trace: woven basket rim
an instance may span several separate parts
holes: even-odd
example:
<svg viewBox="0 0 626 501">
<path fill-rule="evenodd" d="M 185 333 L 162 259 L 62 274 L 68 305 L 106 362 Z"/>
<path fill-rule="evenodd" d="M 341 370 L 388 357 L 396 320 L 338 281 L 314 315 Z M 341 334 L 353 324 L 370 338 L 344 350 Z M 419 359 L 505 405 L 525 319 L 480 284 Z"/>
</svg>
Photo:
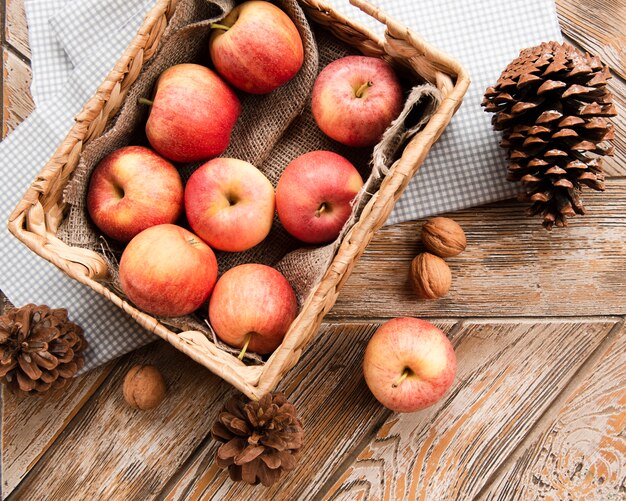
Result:
<svg viewBox="0 0 626 501">
<path fill-rule="evenodd" d="M 282 377 L 298 360 L 304 347 L 318 330 L 324 316 L 333 305 L 355 262 L 363 252 L 376 230 L 382 226 L 398 198 L 458 108 L 469 85 L 469 77 L 461 64 L 436 48 L 365 0 L 349 0 L 352 4 L 387 26 L 382 40 L 367 29 L 334 10 L 329 4 L 315 0 L 298 0 L 312 20 L 326 22 L 343 33 L 357 33 L 388 54 L 405 57 L 418 72 L 442 91 L 444 99 L 424 128 L 407 145 L 400 159 L 395 162 L 376 193 L 365 206 L 359 219 L 345 235 L 324 277 L 309 295 L 283 342 L 263 366 L 249 366 L 207 341 L 200 351 L 198 332 L 173 333 L 151 316 L 136 309 L 96 280 L 106 274 L 106 265 L 100 256 L 92 251 L 70 247 L 57 238 L 55 234 L 63 214 L 62 189 L 69 179 L 85 144 L 103 132 L 109 120 L 116 112 L 143 65 L 156 51 L 162 35 L 175 9 L 177 0 L 158 0 L 146 17 L 138 33 L 95 94 L 76 117 L 76 123 L 15 208 L 8 221 L 8 230 L 33 251 L 56 266 L 69 276 L 93 289 L 127 312 L 142 326 L 165 340 L 217 374 L 251 398 L 257 398 L 274 389 Z"/>
</svg>

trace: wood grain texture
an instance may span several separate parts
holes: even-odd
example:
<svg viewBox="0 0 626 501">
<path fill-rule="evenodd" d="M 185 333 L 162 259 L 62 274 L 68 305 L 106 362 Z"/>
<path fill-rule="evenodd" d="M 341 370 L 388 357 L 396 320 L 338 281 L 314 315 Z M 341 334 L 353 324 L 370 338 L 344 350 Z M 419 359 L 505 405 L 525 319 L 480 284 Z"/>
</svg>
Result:
<svg viewBox="0 0 626 501">
<path fill-rule="evenodd" d="M 613 142 L 615 149 L 614 155 L 603 158 L 603 168 L 608 177 L 622 177 L 626 176 L 626 82 L 617 76 L 609 80 L 608 88 L 613 93 L 613 102 L 616 108 L 618 116 L 610 118 L 615 128 L 615 138 Z"/>
<path fill-rule="evenodd" d="M 626 83 L 622 80 L 613 79 L 609 81 L 609 88 L 613 94 L 613 100 L 619 116 L 611 118 L 615 128 L 615 138 L 614 142 L 615 150 L 615 154 L 610 157 L 604 157 L 603 162 L 603 168 L 608 176 L 626 176 Z"/>
<path fill-rule="evenodd" d="M 447 260 L 452 272 L 452 286 L 449 295 L 436 301 L 418 300 L 409 286 L 408 271 L 410 262 L 421 249 L 419 234 L 422 221 L 404 223 L 383 228 L 377 233 L 342 290 L 337 302 L 327 318 L 334 320 L 364 316 L 375 317 L 415 316 L 436 317 L 619 315 L 626 313 L 626 283 L 624 276 L 626 259 L 626 179 L 609 180 L 605 193 L 585 193 L 588 215 L 573 218 L 568 228 L 546 232 L 537 219 L 525 217 L 523 205 L 512 201 L 457 212 L 451 215 L 465 230 L 468 241 L 467 249 L 458 256 Z"/>
<path fill-rule="evenodd" d="M 13 493 L 13 499 L 41 500 L 48 499 L 147 499 L 155 496 L 207 434 L 220 404 L 233 389 L 217 377 L 166 343 L 159 341 L 124 358 L 114 369 L 111 376 L 92 399 L 83 407 L 80 418 L 72 423 L 66 431 L 46 453 L 26 479 Z M 144 412 L 132 409 L 125 403 L 122 393 L 123 378 L 130 367 L 137 363 L 155 364 L 162 372 L 168 388 L 167 398 L 156 410 Z"/>
<path fill-rule="evenodd" d="M 241 500 L 260 491 L 232 483 L 227 475 L 212 463 L 216 445 L 208 436 L 211 425 L 232 388 L 202 367 L 194 363 L 165 343 L 159 341 L 156 346 L 126 357 L 114 370 L 108 380 L 84 407 L 80 416 L 45 454 L 33 471 L 14 493 L 16 499 L 37 499 L 100 498 L 149 499 L 169 493 L 176 499 L 227 493 Z M 300 468 L 284 479 L 276 490 L 293 498 L 316 489 L 333 470 L 336 462 L 370 434 L 389 412 L 377 404 L 364 383 L 361 370 L 363 351 L 377 324 L 351 324 L 339 326 L 326 325 L 302 361 L 281 386 L 302 412 L 307 434 L 306 446 Z M 122 380 L 129 366 L 135 363 L 153 363 L 161 369 L 168 386 L 168 397 L 156 411 L 144 413 L 129 409 L 121 395 Z M 448 330 L 455 322 L 443 320 L 440 326 Z M 179 480 L 170 483 L 172 476 Z"/>
<path fill-rule="evenodd" d="M 212 463 L 218 444 L 211 440 L 206 442 L 196 453 L 190 463 L 178 473 L 176 481 L 169 485 L 163 494 L 168 500 L 225 499 L 310 499 L 344 459 L 375 431 L 377 426 L 391 413 L 376 402 L 364 382 L 361 367 L 365 346 L 379 324 L 344 324 L 340 325 L 324 325 L 318 337 L 307 350 L 295 369 L 291 371 L 278 388 L 285 392 L 300 411 L 306 434 L 305 443 L 297 469 L 280 480 L 273 488 L 267 489 L 232 483 L 226 473 Z M 452 329 L 454 321 L 435 321 L 445 332 Z"/>
<path fill-rule="evenodd" d="M 622 327 L 620 333 L 579 387 L 570 395 L 554 421 L 541 437 L 528 447 L 521 457 L 490 487 L 483 499 L 533 499 L 616 500 L 626 498 L 626 327 Z"/>
<path fill-rule="evenodd" d="M 2 480 L 2 500 L 12 492 L 66 427 L 90 397 L 102 383 L 114 365 L 108 364 L 76 379 L 69 388 L 59 395 L 48 398 L 17 398 L 2 387 Z"/>
<path fill-rule="evenodd" d="M 601 57 L 619 76 L 626 79 L 626 33 L 624 26 L 626 15 L 626 4 L 620 0 L 556 0 L 557 12 L 561 28 L 564 34 L 576 41 L 584 49 Z"/>
<path fill-rule="evenodd" d="M 5 48 L 3 48 L 3 90 L 2 95 L 3 99 L 2 128 L 2 136 L 3 138 L 18 125 L 31 113 L 34 108 L 34 104 L 30 92 L 30 85 L 32 74 L 30 67 L 13 53 Z"/>
<path fill-rule="evenodd" d="M 28 31 L 27 22 L 24 9 L 24 0 L 5 0 L 5 16 L 6 16 L 4 29 L 5 39 L 9 44 L 27 58 L 31 56 L 28 37 Z"/>
<path fill-rule="evenodd" d="M 416 500 L 471 499 L 486 483 L 490 477 L 527 433 L 580 366 L 616 324 L 612 321 L 580 322 L 559 321 L 525 322 L 514 321 L 467 321 L 454 338 L 458 364 L 457 378 L 451 392 L 435 406 L 418 413 L 392 416 L 380 429 L 376 436 L 325 494 L 324 499 Z"/>
</svg>

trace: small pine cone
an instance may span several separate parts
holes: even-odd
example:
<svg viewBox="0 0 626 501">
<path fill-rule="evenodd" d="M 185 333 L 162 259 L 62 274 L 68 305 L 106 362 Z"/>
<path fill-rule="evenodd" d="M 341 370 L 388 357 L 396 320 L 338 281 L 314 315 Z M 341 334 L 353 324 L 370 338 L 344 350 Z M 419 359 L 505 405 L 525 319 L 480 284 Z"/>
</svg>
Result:
<svg viewBox="0 0 626 501">
<path fill-rule="evenodd" d="M 228 468 L 231 479 L 235 481 L 242 480 L 252 485 L 260 483 L 267 487 L 279 479 L 283 471 L 292 471 L 297 464 L 298 454 L 303 442 L 303 429 L 295 408 L 282 393 L 265 394 L 259 401 L 249 401 L 242 395 L 235 395 L 228 400 L 213 426 L 211 432 L 213 438 L 223 443 L 216 453 L 217 464 L 222 468 Z"/>
<path fill-rule="evenodd" d="M 492 123 L 495 129 L 503 131 L 502 147 L 508 149 L 508 181 L 521 181 L 525 189 L 524 199 L 532 202 L 528 215 L 542 214 L 544 228 L 550 229 L 554 226 L 566 226 L 567 218 L 586 212 L 579 196 L 584 184 L 597 191 L 605 190 L 601 156 L 613 154 L 614 126 L 607 118 L 617 115 L 607 84 L 610 75 L 608 67 L 597 58 L 584 53 L 566 43 L 548 42 L 521 51 L 519 57 L 509 64 L 493 87 L 487 89 L 482 104 L 487 112 L 494 112 Z"/>
<path fill-rule="evenodd" d="M 83 365 L 83 352 L 87 345 L 81 327 L 68 320 L 67 309 L 52 309 L 45 305 L 39 306 L 30 304 L 20 308 L 7 311 L 5 315 L 0 317 L 0 381 L 8 387 L 12 392 L 23 395 L 39 395 L 65 386 Z"/>
</svg>

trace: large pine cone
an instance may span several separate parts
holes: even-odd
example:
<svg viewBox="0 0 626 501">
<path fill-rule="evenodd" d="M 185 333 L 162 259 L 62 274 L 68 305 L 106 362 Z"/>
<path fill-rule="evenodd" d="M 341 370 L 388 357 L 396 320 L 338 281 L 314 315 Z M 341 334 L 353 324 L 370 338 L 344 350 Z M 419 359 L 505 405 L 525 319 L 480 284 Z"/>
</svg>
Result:
<svg viewBox="0 0 626 501">
<path fill-rule="evenodd" d="M 548 42 L 532 48 L 522 50 L 518 58 L 509 64 L 494 86 L 487 89 L 482 104 L 487 111 L 496 113 L 491 120 L 495 129 L 503 131 L 502 147 L 508 149 L 508 181 L 521 181 L 525 189 L 527 199 L 533 202 L 529 210 L 530 215 L 543 214 L 543 226 L 549 230 L 555 225 L 565 227 L 567 218 L 586 212 L 579 195 L 583 184 L 599 192 L 605 189 L 601 155 L 613 155 L 613 146 L 609 143 L 614 137 L 614 127 L 607 118 L 617 114 L 606 82 L 610 77 L 609 69 L 598 58 L 583 53 L 567 43 Z"/>
<path fill-rule="evenodd" d="M 216 456 L 218 465 L 222 468 L 228 468 L 231 478 L 235 481 L 242 480 L 254 486 L 260 482 L 265 486 L 270 486 L 278 479 L 283 471 L 293 470 L 296 466 L 298 453 L 303 443 L 303 429 L 294 406 L 288 402 L 282 393 L 265 395 L 258 401 L 247 402 L 243 395 L 235 395 L 228 400 L 213 426 L 211 432 L 213 438 L 224 443 L 218 450 Z"/>
<path fill-rule="evenodd" d="M 0 379 L 12 392 L 20 394 L 41 394 L 64 386 L 84 364 L 83 352 L 87 345 L 81 327 L 68 320 L 67 310 L 63 309 L 52 309 L 45 305 L 39 306 L 30 304 L 21 308 L 9 310 L 0 319 Z"/>
</svg>

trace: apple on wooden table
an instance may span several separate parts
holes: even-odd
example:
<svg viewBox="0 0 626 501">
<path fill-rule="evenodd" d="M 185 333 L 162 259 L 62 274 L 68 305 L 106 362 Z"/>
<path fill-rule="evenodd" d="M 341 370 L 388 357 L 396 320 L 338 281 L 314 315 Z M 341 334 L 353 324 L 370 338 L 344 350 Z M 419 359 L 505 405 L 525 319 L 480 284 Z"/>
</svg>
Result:
<svg viewBox="0 0 626 501">
<path fill-rule="evenodd" d="M 242 359 L 247 350 L 260 354 L 272 353 L 281 343 L 297 313 L 297 299 L 291 286 L 284 276 L 274 268 L 265 265 L 249 263 L 231 268 L 220 277 L 211 296 L 209 307 L 209 316 L 210 322 L 218 337 L 227 344 L 242 349 L 239 358 Z"/>
<path fill-rule="evenodd" d="M 221 22 L 211 25 L 213 30 L 210 38 L 209 47 L 212 61 L 218 73 L 236 88 L 252 94 L 266 94 L 291 80 L 301 68 L 304 58 L 303 46 L 298 30 L 287 14 L 271 3 L 264 1 L 249 1 L 236 6 Z"/>
<path fill-rule="evenodd" d="M 140 98 L 138 102 L 151 106 L 150 114 L 146 124 L 146 133 L 151 146 L 163 156 L 175 162 L 188 162 L 204 160 L 214 157 L 224 152 L 228 146 L 233 128 L 240 113 L 240 102 L 232 89 L 213 71 L 203 66 L 195 64 L 180 64 L 171 67 L 162 73 L 157 82 L 153 100 Z"/>
<path fill-rule="evenodd" d="M 94 223 L 106 236 L 124 243 L 128 242 L 136 235 L 147 228 L 156 225 L 175 222 L 182 213 L 183 205 L 183 186 L 179 173 L 172 164 L 148 148 L 137 146 L 129 146 L 114 151 L 101 160 L 92 173 L 87 193 L 86 203 L 89 214 Z"/>
<path fill-rule="evenodd" d="M 314 84 L 312 98 L 312 112 L 317 124 L 324 133 L 333 139 L 348 146 L 361 147 L 370 146 L 379 142 L 384 131 L 401 112 L 403 104 L 402 88 L 394 71 L 389 64 L 380 58 L 361 56 L 348 56 L 332 62 L 321 71 Z"/>
<path fill-rule="evenodd" d="M 208 298 L 217 280 L 218 266 L 216 258 L 210 247 L 193 233 L 181 227 L 170 224 L 163 224 L 146 229 L 131 240 L 122 254 L 119 269 L 119 273 L 122 290 L 138 308 L 155 315 L 169 317 L 186 315 L 198 309 Z"/>
<path fill-rule="evenodd" d="M 275 196 L 273 186 L 261 171 L 248 162 L 232 158 L 217 158 L 208 162 L 196 170 L 189 179 L 185 188 L 185 207 L 188 220 L 193 231 L 212 247 L 220 250 L 233 252 L 244 251 L 260 243 L 268 234 L 272 225 L 275 207 Z"/>
<path fill-rule="evenodd" d="M 443 332 L 431 323 L 419 319 L 406 317 L 392 319 L 382 325 L 371 338 L 366 349 L 363 365 L 364 374 L 367 385 L 380 403 L 391 410 L 398 412 L 414 412 L 432 405 L 442 398 L 452 384 L 456 371 L 456 359 L 453 347 Z"/>
<path fill-rule="evenodd" d="M 288 233 L 306 243 L 316 244 L 328 242 L 337 238 L 352 211 L 352 202 L 363 185 L 363 181 L 358 171 L 348 160 L 333 152 L 320 150 L 307 153 L 298 157 L 287 166 L 280 178 L 276 190 L 276 203 L 278 215 L 281 223 Z"/>
</svg>

